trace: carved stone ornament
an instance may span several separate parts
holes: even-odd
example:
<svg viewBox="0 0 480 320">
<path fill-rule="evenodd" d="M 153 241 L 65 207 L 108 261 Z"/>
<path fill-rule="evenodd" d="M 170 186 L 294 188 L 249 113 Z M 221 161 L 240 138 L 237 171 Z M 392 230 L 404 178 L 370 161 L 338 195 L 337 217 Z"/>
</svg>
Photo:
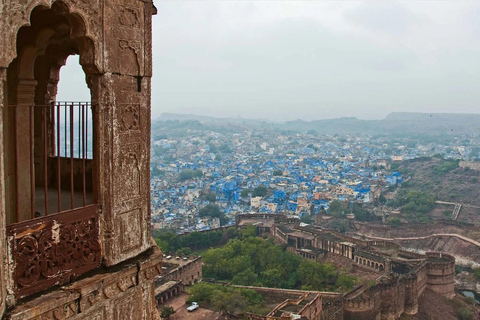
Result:
<svg viewBox="0 0 480 320">
<path fill-rule="evenodd" d="M 121 118 L 122 128 L 123 131 L 136 131 L 140 130 L 140 106 L 138 105 L 127 105 L 123 107 L 122 112 Z"/>
<path fill-rule="evenodd" d="M 71 277 L 78 275 L 95 268 L 100 264 L 100 246 L 98 236 L 99 232 L 98 227 L 97 206 L 90 206 L 84 208 L 16 224 L 9 225 L 7 231 L 14 264 L 14 278 L 17 299 L 49 288 L 53 285 L 63 284 L 69 282 Z"/>
<path fill-rule="evenodd" d="M 139 9 L 129 7 L 121 6 L 119 10 L 120 10 L 119 15 L 119 22 L 120 26 L 128 28 L 138 28 L 140 25 L 140 14 L 138 10 Z"/>
</svg>

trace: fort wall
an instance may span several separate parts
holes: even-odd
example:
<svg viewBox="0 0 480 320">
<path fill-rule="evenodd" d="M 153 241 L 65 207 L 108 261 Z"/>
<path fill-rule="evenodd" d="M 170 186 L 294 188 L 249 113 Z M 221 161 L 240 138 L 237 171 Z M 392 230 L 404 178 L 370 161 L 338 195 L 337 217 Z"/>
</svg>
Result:
<svg viewBox="0 0 480 320">
<path fill-rule="evenodd" d="M 377 284 L 368 288 L 360 287 L 340 298 L 339 297 L 323 295 L 322 310 L 322 319 L 367 319 L 399 319 L 402 314 L 414 315 L 418 313 L 419 298 L 426 287 L 448 298 L 453 298 L 454 292 L 455 258 L 448 254 L 433 252 L 422 254 L 403 250 L 399 244 L 386 240 L 364 240 L 348 236 L 329 230 L 322 230 L 296 226 L 294 227 L 289 226 L 292 231 L 281 231 L 286 228 L 276 225 L 273 229 L 276 238 L 289 244 L 288 239 L 294 239 L 295 248 L 288 248 L 293 251 L 303 250 L 298 244 L 307 243 L 313 244 L 313 249 L 322 249 L 333 255 L 342 256 L 351 260 L 355 265 L 373 271 L 385 273 L 385 277 Z M 386 248 L 387 255 L 375 249 L 379 247 Z M 301 241 L 303 233 L 305 241 Z M 395 256 L 390 255 L 395 251 Z"/>
<path fill-rule="evenodd" d="M 187 262 L 172 270 L 167 274 L 165 275 L 165 279 L 168 280 L 180 281 L 186 285 L 191 285 L 197 281 L 202 278 L 202 262 L 201 257 L 197 257 L 192 260 Z M 174 259 L 171 263 L 175 263 Z"/>
</svg>

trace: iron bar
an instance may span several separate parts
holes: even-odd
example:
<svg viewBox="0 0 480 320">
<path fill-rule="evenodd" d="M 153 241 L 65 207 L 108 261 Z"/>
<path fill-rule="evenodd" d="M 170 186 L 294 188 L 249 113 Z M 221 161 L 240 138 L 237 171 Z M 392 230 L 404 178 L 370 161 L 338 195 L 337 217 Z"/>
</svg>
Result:
<svg viewBox="0 0 480 320">
<path fill-rule="evenodd" d="M 50 149 L 51 155 L 54 156 L 56 155 L 55 143 L 56 139 L 55 132 L 55 106 L 53 102 L 51 105 L 50 119 L 51 121 L 50 128 L 51 132 Z"/>
<path fill-rule="evenodd" d="M 15 222 L 19 222 L 19 195 L 18 174 L 18 143 L 17 128 L 15 128 L 14 133 L 14 146 L 15 150 L 14 155 L 14 165 L 16 174 L 15 179 Z M 13 113 L 14 121 L 15 126 L 17 126 L 17 114 L 18 110 L 16 108 Z"/>
<path fill-rule="evenodd" d="M 34 106 L 29 106 L 29 128 L 30 132 L 29 141 L 30 168 L 30 201 L 31 219 L 35 218 L 35 188 L 34 165 L 34 125 L 33 110 Z"/>
<path fill-rule="evenodd" d="M 48 138 L 47 119 L 47 108 L 43 108 L 42 112 L 43 114 L 43 135 L 44 155 L 43 159 L 44 163 L 44 192 L 45 212 L 45 216 L 48 216 L 48 143 L 47 136 Z"/>
<path fill-rule="evenodd" d="M 89 111 L 88 110 L 85 105 L 82 104 L 81 113 L 82 111 L 82 122 L 81 120 L 82 126 L 82 160 L 83 190 L 83 206 L 87 205 L 86 204 L 86 157 L 85 136 L 85 113 Z"/>
<path fill-rule="evenodd" d="M 74 107 L 73 102 L 70 106 L 70 180 L 71 202 L 71 209 L 75 208 L 74 207 L 74 160 L 73 162 L 74 156 Z"/>
<path fill-rule="evenodd" d="M 85 141 L 86 153 L 86 158 L 88 158 L 88 120 L 89 122 L 88 117 L 88 106 L 87 104 L 86 111 L 86 119 L 85 124 L 86 128 L 85 131 L 86 131 L 85 135 L 86 143 Z M 93 114 L 92 117 L 93 119 Z"/>
<path fill-rule="evenodd" d="M 67 122 L 67 105 L 68 104 L 64 103 L 64 113 L 65 117 L 64 122 L 64 142 L 65 146 L 64 151 L 64 156 L 66 159 L 67 155 Z"/>
<path fill-rule="evenodd" d="M 81 159 L 81 148 L 80 150 L 81 142 L 81 127 L 80 123 L 81 117 L 81 106 L 84 104 L 79 104 L 78 109 L 78 158 Z"/>
<path fill-rule="evenodd" d="M 61 161 L 60 157 L 61 153 L 60 144 L 61 144 L 60 133 L 61 132 L 60 121 L 61 114 L 60 113 L 60 105 L 57 105 L 57 157 L 57 178 L 58 198 L 58 212 L 61 212 Z"/>
</svg>

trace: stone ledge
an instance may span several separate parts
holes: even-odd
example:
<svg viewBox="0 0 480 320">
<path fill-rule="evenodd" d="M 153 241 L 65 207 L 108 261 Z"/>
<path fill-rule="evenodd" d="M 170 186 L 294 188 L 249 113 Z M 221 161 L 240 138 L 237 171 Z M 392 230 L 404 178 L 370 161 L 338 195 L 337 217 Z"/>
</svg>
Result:
<svg viewBox="0 0 480 320">
<path fill-rule="evenodd" d="M 95 308 L 97 304 L 115 298 L 131 288 L 139 287 L 150 282 L 153 284 L 154 279 L 161 271 L 162 253 L 157 247 L 153 247 L 137 257 L 113 267 L 106 269 L 97 269 L 83 278 L 69 285 L 57 289 L 53 291 L 20 303 L 8 312 L 5 318 L 11 320 L 22 320 L 35 319 L 33 320 L 53 319 L 60 320 L 72 318 L 76 316 L 81 318 Z"/>
</svg>

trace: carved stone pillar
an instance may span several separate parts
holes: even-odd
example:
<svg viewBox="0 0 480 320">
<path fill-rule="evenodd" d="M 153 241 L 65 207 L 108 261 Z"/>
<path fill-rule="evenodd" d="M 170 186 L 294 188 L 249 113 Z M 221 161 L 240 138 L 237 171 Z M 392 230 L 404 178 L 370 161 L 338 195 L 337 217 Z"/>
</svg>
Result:
<svg viewBox="0 0 480 320">
<path fill-rule="evenodd" d="M 140 254 L 151 246 L 150 240 L 149 181 L 149 140 L 150 136 L 149 123 L 150 108 L 149 103 L 142 95 L 137 92 L 137 81 L 134 77 L 118 75 L 108 73 L 100 76 L 95 75 L 89 76 L 92 94 L 92 103 L 94 110 L 94 151 L 97 171 L 93 174 L 98 177 L 97 190 L 98 203 L 102 206 L 103 254 L 105 265 L 110 266 Z M 143 88 L 150 84 L 144 81 Z"/>
<path fill-rule="evenodd" d="M 116 264 L 139 254 L 150 247 L 150 192 L 149 188 L 150 148 L 150 87 L 151 43 L 144 31 L 145 27 L 150 27 L 152 4 L 133 0 L 123 0 L 113 3 L 105 2 L 105 25 L 110 26 L 104 30 L 107 41 L 105 48 L 105 73 L 92 83 L 97 93 L 92 89 L 93 102 L 98 101 L 98 113 L 99 173 L 99 203 L 103 206 L 104 224 L 104 261 L 107 266 Z"/>
<path fill-rule="evenodd" d="M 6 244 L 5 227 L 6 223 L 4 181 L 5 183 L 4 174 L 4 161 L 3 156 L 4 152 L 3 135 L 3 109 L 7 100 L 6 97 L 6 68 L 0 68 L 0 267 L 0 319 L 5 311 L 5 299 L 6 295 L 5 286 L 6 288 L 4 269 L 4 258 L 6 254 Z"/>
<path fill-rule="evenodd" d="M 30 128 L 34 125 L 30 123 L 33 116 L 33 111 L 30 107 L 34 105 L 35 89 L 37 81 L 32 79 L 20 79 L 17 88 L 17 103 L 18 107 L 15 109 L 16 151 L 16 170 L 17 174 L 16 179 L 16 189 L 18 221 L 30 220 L 32 216 L 32 207 L 31 200 L 34 196 L 31 189 L 31 157 L 33 157 L 33 144 L 30 143 Z"/>
</svg>

